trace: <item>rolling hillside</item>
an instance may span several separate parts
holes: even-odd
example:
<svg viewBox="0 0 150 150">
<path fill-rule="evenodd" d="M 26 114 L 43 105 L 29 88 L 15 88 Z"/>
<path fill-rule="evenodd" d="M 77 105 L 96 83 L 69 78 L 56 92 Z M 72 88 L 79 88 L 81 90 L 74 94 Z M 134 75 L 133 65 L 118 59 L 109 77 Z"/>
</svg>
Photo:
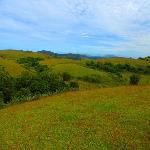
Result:
<svg viewBox="0 0 150 150">
<path fill-rule="evenodd" d="M 0 53 L 0 65 L 4 66 L 6 70 L 7 71 L 11 74 L 9 75 L 15 76 L 19 75 L 24 71 L 29 71 L 22 65 L 17 63 L 17 60 L 20 58 L 30 57 L 37 58 L 41 58 L 45 59 L 43 60 L 39 63 L 46 65 L 55 72 L 58 73 L 67 72 L 69 73 L 76 78 L 82 77 L 88 75 L 97 75 L 101 76 L 102 80 L 106 83 L 106 86 L 113 86 L 118 85 L 118 83 L 116 84 L 115 78 L 110 73 L 103 71 L 99 71 L 88 68 L 85 65 L 86 62 L 90 60 L 91 59 L 88 59 L 74 60 L 63 57 L 59 57 L 51 56 L 46 54 L 35 52 L 28 51 L 8 50 L 1 50 Z M 120 58 L 101 58 L 103 59 L 99 59 L 96 61 L 103 62 L 122 63 L 127 63 L 133 65 L 142 65 L 147 66 L 145 65 L 150 65 L 150 61 L 140 60 L 140 59 Z M 142 79 L 140 84 L 145 84 L 150 83 L 150 76 L 144 75 L 142 75 Z M 128 82 L 130 74 L 131 73 L 124 73 L 124 76 Z"/>
<path fill-rule="evenodd" d="M 87 150 L 99 149 L 103 150 L 108 149 L 124 149 L 135 150 L 139 149 L 148 150 L 150 146 L 149 139 L 150 141 L 150 104 L 149 100 L 150 96 L 150 86 L 129 86 L 125 87 L 110 88 L 100 89 L 96 89 L 85 91 L 69 92 L 49 97 L 41 98 L 37 101 L 30 102 L 16 105 L 0 110 L 0 150 L 15 149 L 30 149 L 34 150 L 47 149 L 69 149 L 73 150 L 80 149 L 89 149 Z"/>
<path fill-rule="evenodd" d="M 6 97 L 12 92 L 8 90 L 15 85 L 17 88 L 12 88 L 16 95 L 17 99 L 10 99 L 13 101 L 9 103 L 6 102 L 0 110 L 0 150 L 24 150 L 28 149 L 35 150 L 47 149 L 58 150 L 68 149 L 73 150 L 83 149 L 84 150 L 93 150 L 97 149 L 104 150 L 120 149 L 135 150 L 139 149 L 144 150 L 149 150 L 150 144 L 150 74 L 139 73 L 140 81 L 138 85 L 130 85 L 130 77 L 135 73 L 126 70 L 122 72 L 112 72 L 105 69 L 90 68 L 85 64 L 90 61 L 93 65 L 93 61 L 98 62 L 108 62 L 108 65 L 117 64 L 127 64 L 136 66 L 149 67 L 150 61 L 138 59 L 121 58 L 89 59 L 85 58 L 78 60 L 70 59 L 63 57 L 57 57 L 45 54 L 35 52 L 11 50 L 0 51 L 0 65 L 4 67 L 4 70 L 0 68 L 2 81 L 3 82 L 0 91 L 0 106 L 4 93 Z M 42 88 L 46 91 L 50 84 L 50 93 L 38 93 Z M 64 72 L 66 76 L 69 80 L 64 80 Z M 70 88 L 71 85 L 80 88 Z M 8 87 L 6 82 L 9 81 L 10 85 Z M 38 92 L 33 96 L 32 92 Z M 1 92 L 4 86 L 5 91 Z M 12 81 L 18 84 L 13 84 Z M 26 73 L 22 75 L 23 72 L 27 72 Z"/>
</svg>

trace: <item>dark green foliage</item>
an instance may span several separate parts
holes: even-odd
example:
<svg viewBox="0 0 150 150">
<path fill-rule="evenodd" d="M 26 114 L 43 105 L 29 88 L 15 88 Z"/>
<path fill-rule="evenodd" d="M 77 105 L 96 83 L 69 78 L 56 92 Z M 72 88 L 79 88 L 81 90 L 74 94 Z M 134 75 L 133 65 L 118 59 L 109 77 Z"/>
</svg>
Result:
<svg viewBox="0 0 150 150">
<path fill-rule="evenodd" d="M 0 90 L 3 95 L 3 99 L 4 103 L 6 103 L 10 102 L 13 95 L 14 90 L 13 86 L 14 88 L 14 81 L 12 77 L 11 78 L 7 72 L 5 72 L 4 68 L 0 66 Z"/>
<path fill-rule="evenodd" d="M 62 90 L 65 89 L 66 84 L 65 84 L 63 80 L 60 79 L 58 75 L 48 72 L 43 72 L 41 73 L 36 75 L 32 75 L 28 73 L 23 73 L 20 77 L 16 79 L 16 86 L 17 90 L 24 88 L 26 89 L 28 88 L 32 96 L 33 95 L 39 95 L 49 93 L 54 93 Z"/>
<path fill-rule="evenodd" d="M 79 84 L 77 82 L 73 81 L 71 82 L 70 83 L 70 88 L 73 89 L 79 89 Z"/>
<path fill-rule="evenodd" d="M 21 58 L 16 61 L 21 64 L 25 64 L 29 66 L 33 67 L 38 64 L 38 62 L 43 60 L 45 59 L 41 58 L 37 57 L 38 58 L 30 57 L 23 57 L 25 58 Z"/>
<path fill-rule="evenodd" d="M 140 76 L 136 74 L 134 74 L 130 76 L 130 84 L 133 85 L 138 85 L 138 84 L 140 80 Z"/>
<path fill-rule="evenodd" d="M 14 99 L 16 98 L 20 100 L 26 98 L 26 97 L 30 97 L 31 95 L 31 93 L 29 89 L 27 88 L 21 88 L 20 90 L 16 92 Z"/>
<path fill-rule="evenodd" d="M 50 69 L 46 66 L 48 65 L 44 65 L 38 64 L 33 68 L 38 72 L 48 71 Z"/>
<path fill-rule="evenodd" d="M 45 59 L 41 58 L 37 57 L 38 58 L 30 57 L 24 57 L 26 58 L 21 58 L 17 60 L 18 63 L 23 64 L 24 64 L 25 68 L 28 69 L 33 69 L 38 72 L 41 72 L 49 70 L 50 69 L 46 66 L 48 65 L 43 65 L 38 62 L 44 60 Z"/>
<path fill-rule="evenodd" d="M 0 105 L 1 107 L 4 103 L 4 96 L 2 91 L 0 91 Z"/>
<path fill-rule="evenodd" d="M 102 70 L 112 73 L 118 73 L 125 72 L 125 71 L 134 73 L 145 74 L 150 75 L 150 66 L 134 66 L 126 63 L 124 64 L 114 64 L 110 62 L 107 62 L 103 63 L 94 61 L 90 61 L 86 63 L 86 66 L 89 67 L 93 69 Z"/>
<path fill-rule="evenodd" d="M 4 68 L 0 67 L 0 105 L 4 103 L 5 104 L 12 102 L 18 101 L 22 101 L 27 99 L 29 100 L 42 95 L 47 95 L 60 92 L 68 89 L 72 89 L 77 88 L 77 83 L 65 83 L 62 76 L 60 76 L 49 71 L 43 71 L 32 74 L 28 72 L 24 72 L 19 76 L 15 78 L 13 78 L 6 72 L 5 72 Z"/>
<path fill-rule="evenodd" d="M 69 73 L 65 72 L 62 74 L 63 80 L 64 81 L 70 81 L 72 77 L 71 76 Z"/>
<path fill-rule="evenodd" d="M 101 76 L 93 74 L 93 75 L 81 77 L 83 78 L 80 78 L 84 81 L 94 83 L 101 83 Z"/>
<path fill-rule="evenodd" d="M 118 73 L 115 73 L 115 75 L 117 78 L 117 80 L 121 82 L 124 81 L 122 74 L 120 72 L 116 72 Z"/>
<path fill-rule="evenodd" d="M 94 61 L 90 61 L 92 62 L 87 62 L 86 65 L 91 68 L 93 69 L 104 70 L 108 72 L 114 73 L 119 72 L 120 72 L 120 69 L 118 65 L 117 67 L 112 63 L 110 62 L 102 63 Z"/>
<path fill-rule="evenodd" d="M 150 61 L 150 56 L 148 56 L 144 58 L 140 57 L 137 59 L 145 60 L 146 61 Z"/>
</svg>

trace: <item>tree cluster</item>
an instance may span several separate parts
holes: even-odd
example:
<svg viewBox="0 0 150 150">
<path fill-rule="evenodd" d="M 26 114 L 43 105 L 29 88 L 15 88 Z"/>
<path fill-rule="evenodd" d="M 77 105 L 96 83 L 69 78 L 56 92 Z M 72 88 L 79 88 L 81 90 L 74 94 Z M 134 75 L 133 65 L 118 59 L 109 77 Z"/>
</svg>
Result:
<svg viewBox="0 0 150 150">
<path fill-rule="evenodd" d="M 22 74 L 16 77 L 13 77 L 6 72 L 4 68 L 5 67 L 0 66 L 0 105 L 7 104 L 13 102 L 24 101 L 33 99 L 43 95 L 50 95 L 54 93 L 59 93 L 59 92 L 71 89 L 78 89 L 79 87 L 78 83 L 73 81 L 71 81 L 71 79 L 70 75 L 65 73 L 61 75 L 56 74 L 49 70 L 47 66 L 39 64 L 40 59 L 34 58 L 23 58 L 19 60 L 19 61 L 25 65 L 25 67 L 31 68 L 31 67 L 35 69 L 35 72 L 29 72 L 29 71 L 21 73 Z"/>
<path fill-rule="evenodd" d="M 105 62 L 105 63 L 93 61 L 88 61 L 87 63 L 86 61 L 86 66 L 91 68 L 93 69 L 102 70 L 113 73 L 124 72 L 126 71 L 129 72 L 141 74 L 145 74 L 150 75 L 150 66 L 134 66 L 127 63 L 123 64 L 116 64 L 109 62 Z"/>
</svg>

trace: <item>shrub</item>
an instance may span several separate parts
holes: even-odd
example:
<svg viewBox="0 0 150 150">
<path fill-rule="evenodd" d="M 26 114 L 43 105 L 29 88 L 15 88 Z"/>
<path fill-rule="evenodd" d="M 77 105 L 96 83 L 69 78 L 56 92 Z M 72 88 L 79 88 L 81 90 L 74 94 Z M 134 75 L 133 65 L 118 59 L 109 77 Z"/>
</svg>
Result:
<svg viewBox="0 0 150 150">
<path fill-rule="evenodd" d="M 42 72 L 50 70 L 49 69 L 47 65 L 40 65 L 42 64 L 35 66 L 35 70 L 38 72 Z"/>
<path fill-rule="evenodd" d="M 65 72 L 62 74 L 63 80 L 64 81 L 70 81 L 72 77 L 71 76 L 69 73 Z"/>
<path fill-rule="evenodd" d="M 22 57 L 24 58 L 19 58 L 17 61 L 18 63 L 23 64 L 27 64 L 31 66 L 35 66 L 38 62 L 44 60 L 43 58 L 37 57 L 38 58 L 30 57 Z"/>
<path fill-rule="evenodd" d="M 139 81 L 140 81 L 140 79 L 139 75 L 134 74 L 130 76 L 130 84 L 133 85 L 138 85 Z"/>
<path fill-rule="evenodd" d="M 70 83 L 70 88 L 73 89 L 79 89 L 79 84 L 77 82 L 73 81 L 71 82 Z"/>
<path fill-rule="evenodd" d="M 32 95 L 29 89 L 27 88 L 22 88 L 17 92 L 16 92 L 15 96 L 12 98 L 16 99 L 20 99 L 18 100 L 23 99 L 29 97 Z"/>
<path fill-rule="evenodd" d="M 5 72 L 4 68 L 0 66 L 0 105 L 4 103 L 5 104 L 9 103 L 13 101 L 14 102 L 26 100 L 30 100 L 44 94 L 48 95 L 50 92 L 51 94 L 60 92 L 70 88 L 73 89 L 77 88 L 80 86 L 78 84 L 73 82 L 71 83 L 65 83 L 66 80 L 70 80 L 70 75 L 66 74 L 63 77 L 53 73 L 47 70 L 45 71 L 33 73 L 32 74 L 28 72 L 23 72 L 20 76 L 16 77 L 12 77 L 6 72 Z"/>
<path fill-rule="evenodd" d="M 4 103 L 6 103 L 10 102 L 14 93 L 14 79 L 10 76 L 9 75 L 4 69 L 4 68 L 0 66 L 0 89 L 2 96 L 3 94 L 3 99 Z"/>
<path fill-rule="evenodd" d="M 2 91 L 0 91 L 0 105 L 1 107 L 4 103 L 4 96 Z"/>
<path fill-rule="evenodd" d="M 38 58 L 40 57 L 35 58 L 31 57 L 23 57 L 25 58 L 20 58 L 16 61 L 19 62 L 17 63 L 24 64 L 25 68 L 29 69 L 33 69 L 32 68 L 36 70 L 34 71 L 40 72 L 47 71 L 48 70 L 48 66 L 47 65 L 43 65 L 38 62 L 44 60 L 43 58 Z"/>
<path fill-rule="evenodd" d="M 82 77 L 81 79 L 87 82 L 96 83 L 100 83 L 101 81 L 101 76 L 93 74 L 94 75 L 86 76 Z"/>
</svg>

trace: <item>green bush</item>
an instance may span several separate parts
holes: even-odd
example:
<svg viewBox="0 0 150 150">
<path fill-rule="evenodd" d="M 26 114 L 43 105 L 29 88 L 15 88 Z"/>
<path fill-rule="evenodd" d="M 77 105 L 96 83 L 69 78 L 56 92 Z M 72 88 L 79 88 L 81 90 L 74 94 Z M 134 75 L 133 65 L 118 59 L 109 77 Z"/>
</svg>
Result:
<svg viewBox="0 0 150 150">
<path fill-rule="evenodd" d="M 14 95 L 13 100 L 14 102 L 17 98 L 17 101 L 21 101 L 22 99 L 26 99 L 27 97 L 31 97 L 32 96 L 31 91 L 27 88 L 21 88 L 20 90 L 16 92 L 15 97 Z"/>
<path fill-rule="evenodd" d="M 48 72 L 43 72 L 39 74 L 33 75 L 30 74 L 26 72 L 24 73 L 20 76 L 20 77 L 16 79 L 16 87 L 18 91 L 23 88 L 27 89 L 27 88 L 29 89 L 31 94 L 33 95 L 37 95 L 49 93 L 52 93 L 63 90 L 64 89 L 66 85 L 63 80 L 60 79 L 58 75 Z"/>
<path fill-rule="evenodd" d="M 3 67 L 0 66 L 0 106 L 3 102 L 5 104 L 9 103 L 13 101 L 14 102 L 23 101 L 27 99 L 29 100 L 30 99 L 36 98 L 42 95 L 47 95 L 60 92 L 68 89 L 72 89 L 80 87 L 76 84 L 78 83 L 65 83 L 66 79 L 68 81 L 70 78 L 71 77 L 65 74 L 65 82 L 63 79 L 64 76 L 61 76 L 57 74 L 53 73 L 48 70 L 40 72 L 37 71 L 36 73 L 23 72 L 22 74 L 17 77 L 12 77 L 5 71 Z"/>
<path fill-rule="evenodd" d="M 0 106 L 3 106 L 4 102 L 4 96 L 2 91 L 0 91 Z"/>
<path fill-rule="evenodd" d="M 134 74 L 130 76 L 130 84 L 133 85 L 138 85 L 140 80 L 140 76 L 135 74 Z"/>
<path fill-rule="evenodd" d="M 64 81 L 70 81 L 72 77 L 71 76 L 69 73 L 65 72 L 62 74 L 63 80 Z"/>
<path fill-rule="evenodd" d="M 17 63 L 24 64 L 25 68 L 28 69 L 33 69 L 38 72 L 48 71 L 47 70 L 49 69 L 47 65 L 43 65 L 38 62 L 44 60 L 45 59 L 41 58 L 37 57 L 38 58 L 30 57 L 23 57 L 25 58 L 20 58 L 16 61 L 19 62 Z"/>
<path fill-rule="evenodd" d="M 79 89 L 79 84 L 77 82 L 73 81 L 71 82 L 70 83 L 70 88 L 73 89 Z"/>
<path fill-rule="evenodd" d="M 49 69 L 47 65 L 36 64 L 38 65 L 34 66 L 34 69 L 38 72 L 42 72 L 50 70 Z"/>
<path fill-rule="evenodd" d="M 94 83 L 101 83 L 101 76 L 93 74 L 94 75 L 85 76 L 81 78 L 83 81 Z"/>
<path fill-rule="evenodd" d="M 14 79 L 5 71 L 3 67 L 0 66 L 0 91 L 2 92 L 3 98 L 4 103 L 9 103 L 11 100 L 14 93 L 14 89 L 15 91 L 14 86 Z"/>
</svg>

